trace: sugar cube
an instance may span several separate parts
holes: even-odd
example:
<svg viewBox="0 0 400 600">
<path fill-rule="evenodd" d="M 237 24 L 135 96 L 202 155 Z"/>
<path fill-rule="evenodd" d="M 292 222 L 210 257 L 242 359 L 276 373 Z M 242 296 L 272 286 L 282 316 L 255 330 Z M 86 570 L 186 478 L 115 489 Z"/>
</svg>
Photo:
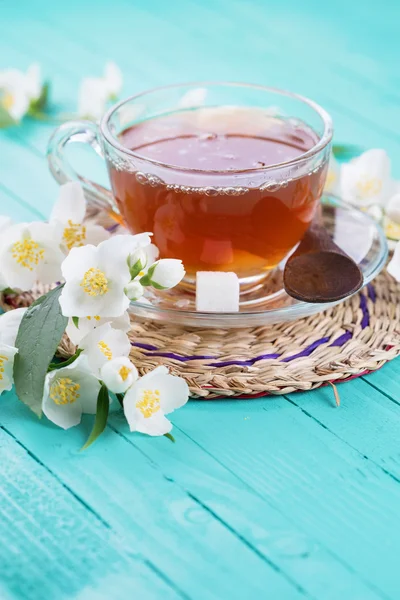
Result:
<svg viewBox="0 0 400 600">
<path fill-rule="evenodd" d="M 205 271 L 201 272 L 197 272 L 196 281 L 196 310 L 202 312 L 219 312 L 223 313 L 239 311 L 239 281 L 237 275 L 232 272 L 224 272 Z"/>
</svg>

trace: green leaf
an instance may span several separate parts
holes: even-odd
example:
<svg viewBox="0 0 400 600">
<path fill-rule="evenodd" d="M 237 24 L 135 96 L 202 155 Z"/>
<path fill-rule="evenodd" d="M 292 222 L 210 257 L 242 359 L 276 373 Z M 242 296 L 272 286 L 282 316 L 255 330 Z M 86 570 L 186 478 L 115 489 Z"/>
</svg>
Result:
<svg viewBox="0 0 400 600">
<path fill-rule="evenodd" d="M 15 356 L 14 367 L 14 377 L 16 393 L 20 400 L 40 417 L 42 413 L 42 399 L 45 379 L 49 365 L 56 351 L 69 320 L 62 315 L 59 300 L 63 285 L 60 285 L 35 301 L 28 309 L 24 315 L 20 325 L 16 340 L 16 346 L 19 351 Z"/>
<path fill-rule="evenodd" d="M 175 439 L 173 435 L 170 433 L 166 433 L 165 435 L 164 433 L 164 437 L 168 438 L 171 442 L 175 443 Z"/>
<path fill-rule="evenodd" d="M 48 105 L 50 90 L 50 82 L 46 81 L 43 85 L 40 95 L 37 99 L 31 102 L 29 107 L 28 114 L 34 118 L 37 113 L 43 113 L 46 109 Z"/>
<path fill-rule="evenodd" d="M 105 429 L 108 417 L 109 409 L 109 393 L 107 387 L 102 383 L 98 396 L 97 403 L 97 407 L 94 425 L 88 439 L 84 445 L 81 450 L 87 449 L 102 433 Z"/>
<path fill-rule="evenodd" d="M 1 103 L 0 106 L 0 129 L 15 125 L 17 124 L 17 122 L 9 113 Z"/>
<path fill-rule="evenodd" d="M 74 362 L 79 356 L 82 352 L 83 351 L 82 349 L 78 349 L 74 355 L 73 355 L 68 359 L 64 361 L 60 361 L 56 363 L 50 363 L 48 370 L 49 371 L 55 370 L 61 368 L 68 366 Z"/>
<path fill-rule="evenodd" d="M 115 395 L 121 406 L 122 408 L 123 406 L 124 394 L 120 393 L 116 393 Z"/>
<path fill-rule="evenodd" d="M 75 317 L 72 317 L 73 324 L 74 324 L 77 329 L 79 329 L 79 317 L 73 316 Z"/>
</svg>

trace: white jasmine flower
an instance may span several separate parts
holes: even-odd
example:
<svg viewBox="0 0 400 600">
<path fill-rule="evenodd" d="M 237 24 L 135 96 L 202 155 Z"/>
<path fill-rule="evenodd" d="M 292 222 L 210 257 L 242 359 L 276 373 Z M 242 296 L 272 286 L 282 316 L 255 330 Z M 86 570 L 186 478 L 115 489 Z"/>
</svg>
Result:
<svg viewBox="0 0 400 600">
<path fill-rule="evenodd" d="M 8 228 L 2 234 L 0 242 L 0 261 L 2 276 L 9 287 L 28 291 L 38 281 L 44 284 L 49 284 L 59 280 L 61 276 L 61 263 L 64 257 L 59 246 L 59 240 L 52 225 L 40 222 L 17 224 Z"/>
<path fill-rule="evenodd" d="M 88 244 L 98 245 L 101 242 L 109 238 L 110 234 L 101 226 L 90 224 L 84 224 L 84 220 L 86 212 L 86 201 L 82 187 L 79 182 L 68 182 L 60 187 L 59 197 L 53 207 L 50 217 L 50 224 L 60 228 L 61 232 L 61 243 L 63 250 L 67 253 L 74 247 L 79 247 Z"/>
<path fill-rule="evenodd" d="M 340 165 L 332 154 L 329 161 L 327 176 L 324 189 L 324 192 L 331 194 L 339 194 L 340 186 Z"/>
<path fill-rule="evenodd" d="M 83 118 L 89 119 L 95 121 L 99 121 L 105 112 L 109 96 L 108 88 L 105 81 L 100 78 L 85 78 L 82 82 L 79 90 L 78 99 L 78 115 Z"/>
<path fill-rule="evenodd" d="M 121 91 L 123 83 L 123 78 L 122 73 L 120 69 L 116 63 L 112 61 L 107 61 L 105 67 L 104 74 L 104 78 L 106 85 L 109 99 L 113 100 L 117 99 Z"/>
<path fill-rule="evenodd" d="M 161 259 L 153 264 L 148 270 L 147 274 L 141 280 L 142 285 L 151 285 L 157 289 L 169 289 L 177 285 L 183 278 L 185 274 L 185 271 L 181 260 L 175 259 Z"/>
<path fill-rule="evenodd" d="M 27 309 L 25 308 L 19 308 L 17 309 L 8 311 L 0 316 L 0 344 L 10 346 L 15 346 L 15 343 L 20 324 L 25 313 Z"/>
<path fill-rule="evenodd" d="M 160 366 L 136 381 L 127 391 L 123 403 L 125 416 L 128 422 L 131 431 L 138 431 L 153 436 L 164 435 L 172 429 L 172 423 L 164 416 L 187 403 L 189 396 L 189 388 L 184 379 L 168 374 L 168 368 Z"/>
<path fill-rule="evenodd" d="M 386 152 L 380 149 L 373 149 L 366 152 L 349 162 L 342 165 L 341 172 L 341 190 L 344 200 L 361 207 L 367 207 L 374 204 L 384 205 L 393 191 L 393 183 L 390 173 L 391 167 L 389 158 Z"/>
<path fill-rule="evenodd" d="M 136 368 L 130 360 L 126 357 L 119 357 L 105 363 L 101 369 L 101 379 L 110 391 L 114 393 L 125 393 L 128 388 L 138 379 L 138 373 Z"/>
<path fill-rule="evenodd" d="M 53 370 L 46 375 L 42 405 L 42 409 L 47 418 L 65 430 L 80 423 L 82 413 L 96 414 L 97 399 L 100 388 L 100 382 L 91 372 L 85 356 L 80 355 L 73 363 L 65 367 Z"/>
<path fill-rule="evenodd" d="M 39 64 L 32 64 L 25 73 L 17 69 L 6 69 L 0 73 L 0 104 L 8 113 L 14 121 L 19 122 L 28 111 L 32 102 L 39 98 L 42 90 L 42 84 Z"/>
<path fill-rule="evenodd" d="M 60 304 L 64 315 L 70 317 L 119 317 L 128 309 L 129 300 L 124 291 L 131 279 L 128 263 L 128 256 L 141 246 L 147 246 L 150 242 L 149 234 L 140 234 L 135 236 L 127 235 L 117 235 L 101 243 L 96 247 L 89 245 L 72 249 L 62 264 L 62 273 L 66 282 L 60 297 Z"/>
<path fill-rule="evenodd" d="M 126 333 L 130 330 L 130 319 L 127 311 L 123 315 L 113 318 L 87 317 L 79 318 L 78 328 L 70 317 L 66 330 L 66 332 L 72 343 L 78 346 L 83 338 L 96 328 L 108 323 L 115 329 L 120 330 Z"/>
<path fill-rule="evenodd" d="M 8 391 L 12 389 L 13 381 L 13 368 L 15 355 L 18 353 L 18 349 L 15 347 L 0 343 L 0 394 L 4 391 Z"/>
<path fill-rule="evenodd" d="M 119 94 L 122 86 L 122 73 L 116 64 L 110 61 L 106 63 L 104 76 L 97 78 L 86 78 L 82 81 L 79 92 L 78 101 L 78 114 L 82 117 L 97 121 L 102 117 L 106 109 L 109 100 L 115 100 Z"/>
<path fill-rule="evenodd" d="M 194 88 L 189 90 L 183 95 L 179 101 L 178 106 L 181 108 L 191 108 L 200 106 L 204 105 L 206 99 L 207 93 L 207 88 Z"/>
<path fill-rule="evenodd" d="M 80 345 L 88 359 L 88 363 L 93 373 L 99 376 L 101 368 L 109 361 L 122 356 L 129 356 L 131 345 L 127 334 L 120 330 L 113 329 L 109 322 L 91 331 L 86 337 L 82 339 Z"/>
<path fill-rule="evenodd" d="M 132 281 L 127 285 L 125 289 L 125 293 L 130 300 L 132 301 L 136 301 L 140 299 L 143 295 L 144 291 L 144 289 L 142 285 L 139 281 Z"/>
</svg>

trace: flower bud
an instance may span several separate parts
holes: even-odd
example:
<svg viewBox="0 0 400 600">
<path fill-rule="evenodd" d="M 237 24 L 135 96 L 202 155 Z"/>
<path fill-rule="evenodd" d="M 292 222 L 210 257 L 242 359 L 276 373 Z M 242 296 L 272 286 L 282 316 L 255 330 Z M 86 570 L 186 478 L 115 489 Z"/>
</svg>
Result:
<svg viewBox="0 0 400 600">
<path fill-rule="evenodd" d="M 125 293 L 128 298 L 132 301 L 134 301 L 138 300 L 142 297 L 144 292 L 142 284 L 138 281 L 132 281 L 126 286 L 125 291 Z"/>
<path fill-rule="evenodd" d="M 161 259 L 153 264 L 149 269 L 147 274 L 140 280 L 143 285 L 150 285 L 157 289 L 169 289 L 177 285 L 181 281 L 185 274 L 185 271 L 181 260 L 175 259 Z"/>
<path fill-rule="evenodd" d="M 129 255 L 128 260 L 128 265 L 132 279 L 139 275 L 141 271 L 145 269 L 147 262 L 147 256 L 146 251 L 142 248 L 137 248 L 133 253 Z"/>
</svg>

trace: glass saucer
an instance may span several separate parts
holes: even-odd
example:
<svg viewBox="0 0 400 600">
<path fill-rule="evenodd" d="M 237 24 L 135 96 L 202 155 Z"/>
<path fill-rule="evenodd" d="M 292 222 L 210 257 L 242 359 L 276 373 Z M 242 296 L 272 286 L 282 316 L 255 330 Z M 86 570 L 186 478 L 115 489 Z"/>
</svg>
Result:
<svg viewBox="0 0 400 600">
<path fill-rule="evenodd" d="M 133 314 L 149 319 L 194 327 L 233 328 L 247 327 L 286 322 L 316 314 L 339 303 L 344 300 L 327 303 L 312 304 L 299 301 L 288 296 L 282 287 L 282 279 L 284 262 L 272 272 L 258 285 L 240 296 L 240 311 L 233 313 L 200 312 L 195 310 L 195 295 L 181 286 L 167 291 L 148 291 L 146 297 L 132 303 L 130 309 Z M 388 253 L 388 248 L 386 238 L 380 226 L 369 216 L 333 196 L 324 196 L 321 201 L 323 221 L 326 228 L 337 244 L 358 263 L 363 274 L 365 285 L 378 275 L 385 265 Z"/>
</svg>

